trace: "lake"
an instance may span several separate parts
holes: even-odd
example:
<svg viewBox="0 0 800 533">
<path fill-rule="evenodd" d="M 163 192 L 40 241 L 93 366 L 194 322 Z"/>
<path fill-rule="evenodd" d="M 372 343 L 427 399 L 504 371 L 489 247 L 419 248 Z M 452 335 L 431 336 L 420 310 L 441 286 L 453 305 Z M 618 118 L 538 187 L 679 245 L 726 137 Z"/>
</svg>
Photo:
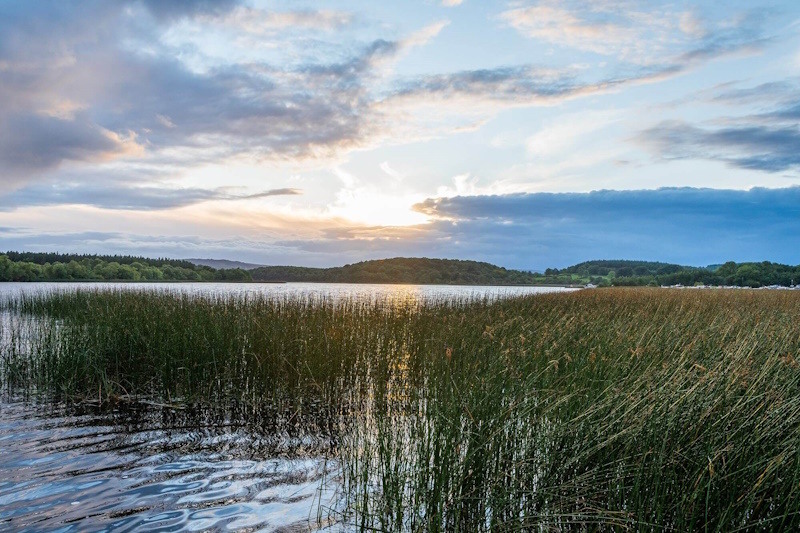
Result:
<svg viewBox="0 0 800 533">
<path fill-rule="evenodd" d="M 247 427 L 225 413 L 194 413 L 152 404 L 139 404 L 109 411 L 90 406 L 77 407 L 36 403 L 29 399 L 5 395 L 0 404 L 0 530 L 53 531 L 188 531 L 211 530 L 296 531 L 347 529 L 337 518 L 337 464 L 329 458 L 329 444 L 324 435 L 271 432 L 269 427 Z M 497 298 L 574 290 L 549 287 L 429 286 L 293 283 L 279 284 L 195 283 L 0 283 L 0 299 L 25 293 L 93 289 L 170 291 L 202 296 L 267 294 L 279 298 L 342 299 L 405 299 Z"/>
<path fill-rule="evenodd" d="M 194 282 L 178 283 L 172 282 L 154 283 L 94 282 L 57 282 L 23 283 L 8 282 L 0 284 L 0 298 L 26 293 L 82 289 L 143 290 L 154 290 L 180 292 L 197 295 L 228 295 L 243 296 L 259 294 L 265 294 L 277 297 L 326 298 L 340 299 L 345 298 L 368 299 L 399 298 L 403 299 L 412 298 L 432 299 L 451 298 L 491 298 L 570 291 L 579 289 L 558 287 L 520 286 L 404 285 L 400 284 L 298 283 L 202 283 Z"/>
</svg>

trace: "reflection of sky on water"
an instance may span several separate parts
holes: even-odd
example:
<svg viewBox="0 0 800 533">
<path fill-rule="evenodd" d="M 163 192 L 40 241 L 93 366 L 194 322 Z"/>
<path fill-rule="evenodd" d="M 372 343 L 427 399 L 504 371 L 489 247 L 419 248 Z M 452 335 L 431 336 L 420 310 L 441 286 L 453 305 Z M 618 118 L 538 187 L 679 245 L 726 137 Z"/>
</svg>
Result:
<svg viewBox="0 0 800 533">
<path fill-rule="evenodd" d="M 0 283 L 0 297 L 14 296 L 23 293 L 72 290 L 77 288 L 84 289 L 147 290 L 162 290 L 199 295 L 259 295 L 264 294 L 281 298 L 288 297 L 339 299 L 349 298 L 362 299 L 396 299 L 419 298 L 429 300 L 460 298 L 488 298 L 557 292 L 572 290 L 559 287 L 513 286 L 414 285 L 323 283 L 114 283 L 101 282 L 93 283 L 86 282 L 82 283 L 65 282 L 19 283 Z"/>
<path fill-rule="evenodd" d="M 62 410 L 34 406 L 29 403 L 5 402 L 0 407 L 0 528 L 75 532 L 104 530 L 127 531 L 236 529 L 273 530 L 290 526 L 316 530 L 330 523 L 327 509 L 335 503 L 334 467 L 318 455 L 275 454 L 260 445 L 257 437 L 244 431 L 189 427 L 167 430 L 150 427 L 136 432 L 124 424 L 114 424 L 109 417 L 86 415 L 68 415 Z"/>
</svg>

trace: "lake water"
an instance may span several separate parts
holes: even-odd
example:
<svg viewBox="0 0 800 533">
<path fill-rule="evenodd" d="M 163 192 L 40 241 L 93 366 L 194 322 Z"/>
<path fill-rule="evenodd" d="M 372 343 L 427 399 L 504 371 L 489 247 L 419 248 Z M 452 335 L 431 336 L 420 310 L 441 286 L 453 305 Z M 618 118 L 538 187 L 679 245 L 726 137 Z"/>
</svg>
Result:
<svg viewBox="0 0 800 533">
<path fill-rule="evenodd" d="M 494 298 L 521 295 L 571 291 L 578 289 L 555 287 L 519 286 L 477 286 L 431 285 L 308 283 L 153 283 L 66 282 L 19 283 L 8 282 L 0 284 L 0 298 L 26 293 L 81 289 L 142 290 L 154 290 L 178 292 L 197 295 L 230 295 L 243 296 L 257 294 L 265 294 L 281 298 L 285 297 L 326 298 L 338 299 L 345 298 L 413 298 L 430 299 L 453 298 Z"/>
<path fill-rule="evenodd" d="M 196 418 L 173 420 L 162 411 L 154 408 L 138 413 L 77 413 L 64 407 L 36 406 L 28 402 L 7 400 L 0 404 L 0 530 L 77 532 L 90 531 L 205 531 L 209 530 L 304 531 L 325 529 L 331 520 L 328 510 L 336 507 L 336 480 L 324 481 L 335 474 L 335 465 L 318 456 L 299 453 L 297 447 L 276 452 L 275 442 L 244 429 L 210 421 L 198 423 Z"/>
<path fill-rule="evenodd" d="M 223 417 L 188 415 L 178 410 L 151 405 L 110 412 L 59 406 L 0 396 L 0 530 L 81 532 L 86 531 L 291 531 L 348 530 L 336 512 L 337 508 L 337 465 L 327 457 L 325 437 L 269 433 L 268 428 L 243 427 Z M 34 292 L 77 289 L 164 290 L 200 295 L 245 295 L 265 293 L 276 297 L 409 299 L 490 298 L 565 291 L 571 289 L 536 287 L 433 286 L 288 283 L 284 284 L 174 283 L 123 284 L 117 283 L 0 283 L 0 298 Z"/>
</svg>

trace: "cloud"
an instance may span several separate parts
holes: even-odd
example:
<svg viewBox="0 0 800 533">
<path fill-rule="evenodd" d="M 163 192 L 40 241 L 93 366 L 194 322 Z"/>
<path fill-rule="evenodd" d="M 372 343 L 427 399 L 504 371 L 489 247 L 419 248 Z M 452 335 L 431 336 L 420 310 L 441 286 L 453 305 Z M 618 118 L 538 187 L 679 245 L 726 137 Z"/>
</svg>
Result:
<svg viewBox="0 0 800 533">
<path fill-rule="evenodd" d="M 662 157 L 666 159 L 708 159 L 722 161 L 737 167 L 772 172 L 800 169 L 800 131 L 795 127 L 747 126 L 739 126 L 710 129 L 699 128 L 683 122 L 674 121 L 661 123 L 641 133 L 640 139 Z"/>
<path fill-rule="evenodd" d="M 70 10 L 59 7 L 32 23 L 35 9 L 6 4 L 0 6 L 0 162 L 6 169 L 5 180 L 23 180 L 70 161 L 92 162 L 144 152 L 150 155 L 176 150 L 202 152 L 211 147 L 226 146 L 227 155 L 246 153 L 265 158 L 312 157 L 329 155 L 341 147 L 359 143 L 362 137 L 362 118 L 357 108 L 364 104 L 359 70 L 340 73 L 343 79 L 333 88 L 309 70 L 284 71 L 259 65 L 234 65 L 203 71 L 192 69 L 159 45 L 153 35 L 136 33 L 137 26 L 129 23 L 120 5 L 100 4 L 93 15 L 89 2 Z M 168 18 L 201 13 L 219 13 L 218 4 L 210 2 L 154 2 L 148 6 L 158 15 Z M 146 40 L 153 53 L 143 53 L 120 42 Z M 364 54 L 375 54 L 393 45 L 374 43 Z M 294 22 L 308 21 L 312 13 L 293 14 Z M 318 16 L 331 21 L 334 15 L 323 13 Z"/>
<path fill-rule="evenodd" d="M 265 259 L 271 264 L 301 264 L 317 266 L 332 266 L 331 257 L 326 254 L 303 250 L 290 245 L 245 238 L 208 238 L 191 234 L 169 235 L 92 231 L 80 232 L 38 232 L 17 228 L 0 228 L 0 250 L 53 251 L 68 251 L 77 253 L 112 255 L 125 254 L 149 257 L 190 258 L 200 255 L 212 257 L 230 257 L 233 252 L 242 261 L 259 262 Z"/>
<path fill-rule="evenodd" d="M 239 0 L 140 0 L 155 17 L 159 19 L 165 19 L 169 21 L 187 17 L 192 17 L 200 15 L 221 15 L 234 8 L 239 2 Z M 128 3 L 136 3 L 136 0 L 134 0 Z"/>
<path fill-rule="evenodd" d="M 703 56 L 715 56 L 730 48 L 739 48 L 742 43 L 757 40 L 760 35 L 760 27 L 763 17 L 759 11 L 709 23 L 699 16 L 697 12 L 676 10 L 673 5 L 658 2 L 640 3 L 636 2 L 567 0 L 563 1 L 540 1 L 533 4 L 509 9 L 500 14 L 500 18 L 524 36 L 557 46 L 614 57 L 633 64 L 652 65 L 696 60 Z"/>
<path fill-rule="evenodd" d="M 446 7 L 453 7 L 461 5 L 463 2 L 463 0 L 442 0 L 442 5 Z"/>
<path fill-rule="evenodd" d="M 336 31 L 352 25 L 353 15 L 335 10 L 267 12 L 233 2 L 191 1 L 107 3 L 88 0 L 72 5 L 59 4 L 45 12 L 31 4 L 0 3 L 0 136 L 0 163 L 6 170 L 2 180 L 13 187 L 57 172 L 63 165 L 105 162 L 117 159 L 183 167 L 241 157 L 261 162 L 334 163 L 352 150 L 410 142 L 477 128 L 504 109 L 520 106 L 552 105 L 574 98 L 606 93 L 632 84 L 654 82 L 679 73 L 700 61 L 752 45 L 758 34 L 744 32 L 745 22 L 733 25 L 727 37 L 717 30 L 678 61 L 636 67 L 623 74 L 593 76 L 579 69 L 521 65 L 458 71 L 416 77 L 396 76 L 391 67 L 408 51 L 431 42 L 449 23 L 437 21 L 399 38 L 340 44 L 324 50 L 337 53 L 300 53 L 299 47 L 321 43 L 321 38 L 294 40 L 292 29 Z M 197 32 L 216 24 L 253 32 L 275 31 L 293 59 L 283 64 L 255 61 L 194 63 L 186 58 L 197 52 L 162 38 L 185 27 L 189 17 Z M 152 16 L 161 22 L 154 28 Z"/>
<path fill-rule="evenodd" d="M 428 241 L 437 239 L 444 254 L 452 256 L 493 258 L 502 264 L 525 268 L 560 267 L 590 259 L 615 258 L 644 259 L 702 265 L 730 260 L 770 260 L 798 263 L 796 251 L 800 241 L 800 186 L 782 189 L 752 189 L 748 191 L 685 188 L 630 191 L 599 191 L 588 193 L 541 193 L 428 199 L 415 208 L 436 220 L 423 238 Z"/>
<path fill-rule="evenodd" d="M 542 4 L 517 8 L 503 12 L 500 17 L 524 35 L 550 43 L 606 54 L 617 52 L 625 46 L 629 46 L 636 41 L 638 34 L 635 28 L 626 27 L 610 20 L 610 13 L 592 12 L 592 18 L 581 18 L 575 10 L 567 9 L 554 4 Z"/>
<path fill-rule="evenodd" d="M 60 4 L 40 17 L 35 5 L 0 4 L 0 165 L 5 169 L 3 181 L 14 186 L 51 173 L 67 163 L 88 163 L 133 157 L 150 162 L 192 164 L 243 156 L 260 161 L 294 162 L 335 159 L 353 149 L 374 145 L 391 132 L 377 108 L 372 86 L 387 74 L 387 67 L 412 48 L 425 45 L 447 25 L 447 21 L 438 21 L 397 40 L 378 39 L 346 48 L 341 61 L 308 60 L 276 66 L 265 62 L 213 64 L 200 68 L 184 60 L 185 55 L 160 40 L 163 31 L 139 19 L 148 12 L 169 25 L 191 16 L 197 24 L 253 25 L 276 32 L 299 27 L 309 29 L 339 29 L 351 22 L 352 15 L 333 11 L 270 12 L 239 6 L 232 2 L 131 2 L 130 7 L 145 5 L 149 11 L 126 9 L 123 3 L 96 3 L 88 0 L 70 9 Z"/>
<path fill-rule="evenodd" d="M 422 28 L 401 41 L 401 48 L 408 48 L 422 46 L 426 44 L 439 34 L 451 22 L 444 20 L 429 25 Z"/>
<path fill-rule="evenodd" d="M 292 188 L 273 189 L 251 194 L 237 194 L 229 186 L 212 189 L 190 188 L 169 188 L 153 186 L 131 186 L 122 182 L 108 181 L 104 183 L 65 183 L 34 185 L 13 192 L 0 197 L 0 211 L 11 211 L 25 207 L 67 205 L 85 205 L 105 209 L 147 211 L 163 210 L 184 207 L 207 201 L 226 201 L 249 200 L 277 196 L 300 195 L 302 191 Z"/>
<path fill-rule="evenodd" d="M 399 256 L 422 256 L 482 260 L 512 268 L 540 270 L 550 267 L 561 267 L 591 259 L 644 259 L 702 266 L 727 261 L 776 261 L 797 265 L 800 246 L 800 186 L 778 189 L 733 190 L 685 188 L 625 191 L 604 190 L 587 193 L 544 193 L 468 196 L 426 199 L 415 207 L 431 219 L 430 223 L 407 227 L 328 224 L 306 238 L 269 238 L 263 235 L 202 237 L 193 234 L 169 235 L 146 235 L 108 232 L 60 233 L 8 228 L 0 231 L 0 249 L 65 250 L 100 253 L 129 253 L 178 257 L 207 256 L 235 258 L 257 263 L 333 266 L 365 259 Z"/>
<path fill-rule="evenodd" d="M 12 175 L 40 172 L 54 167 L 64 160 L 72 161 L 99 162 L 121 157 L 141 154 L 144 148 L 137 143 L 136 136 L 130 133 L 124 136 L 101 127 L 82 116 L 72 119 L 65 119 L 37 114 L 7 113 L 0 122 L 0 160 L 6 172 Z"/>
<path fill-rule="evenodd" d="M 558 120 L 548 123 L 534 135 L 526 139 L 525 143 L 528 154 L 540 158 L 546 158 L 556 156 L 561 156 L 583 142 L 585 137 L 605 128 L 620 119 L 619 112 L 610 110 L 608 111 L 595 111 L 576 114 L 559 116 Z"/>
<path fill-rule="evenodd" d="M 424 76 L 408 80 L 399 80 L 396 89 L 377 104 L 380 109 L 395 108 L 403 109 L 418 106 L 437 107 L 429 117 L 460 115 L 467 118 L 478 116 L 491 116 L 503 108 L 513 107 L 557 104 L 567 100 L 612 92 L 635 85 L 659 82 L 684 73 L 715 58 L 757 49 L 766 42 L 760 30 L 760 17 L 741 18 L 722 26 L 702 39 L 694 40 L 667 53 L 617 69 L 615 73 L 593 74 L 580 66 L 554 67 L 530 65 L 521 65 L 469 70 Z M 650 50 L 645 38 L 640 45 Z M 598 32 L 605 33 L 601 27 Z"/>
<path fill-rule="evenodd" d="M 720 161 L 736 167 L 769 172 L 797 171 L 800 167 L 800 153 L 797 149 L 800 144 L 800 103 L 796 79 L 786 79 L 743 88 L 729 84 L 716 90 L 707 100 L 745 109 L 750 113 L 724 116 L 696 124 L 685 121 L 664 121 L 640 132 L 636 138 L 659 157 L 667 160 L 676 159 L 703 159 Z"/>
<path fill-rule="evenodd" d="M 328 10 L 269 11 L 243 6 L 239 6 L 222 16 L 215 14 L 207 15 L 199 19 L 202 21 L 227 26 L 237 31 L 244 31 L 255 34 L 271 34 L 279 30 L 292 29 L 307 29 L 331 31 L 343 28 L 351 24 L 354 18 L 352 13 Z"/>
</svg>

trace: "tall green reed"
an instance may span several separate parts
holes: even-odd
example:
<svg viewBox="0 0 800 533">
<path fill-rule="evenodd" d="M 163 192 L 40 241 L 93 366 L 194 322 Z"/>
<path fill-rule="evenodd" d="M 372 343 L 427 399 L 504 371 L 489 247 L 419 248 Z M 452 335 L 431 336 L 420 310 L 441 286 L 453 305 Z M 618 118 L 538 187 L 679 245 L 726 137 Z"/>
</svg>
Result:
<svg viewBox="0 0 800 533">
<path fill-rule="evenodd" d="M 800 322 L 800 294 L 786 292 L 627 289 L 512 298 L 495 302 L 485 300 L 424 302 L 207 297 L 135 291 L 83 291 L 18 298 L 6 306 L 21 319 L 11 329 L 32 342 L 5 350 L 3 375 L 6 386 L 31 385 L 58 396 L 107 400 L 144 397 L 175 403 L 237 404 L 240 417 L 267 412 L 289 424 L 309 426 L 330 434 L 340 466 L 345 504 L 341 518 L 367 530 L 451 531 L 575 529 L 774 530 L 800 526 Z"/>
</svg>

